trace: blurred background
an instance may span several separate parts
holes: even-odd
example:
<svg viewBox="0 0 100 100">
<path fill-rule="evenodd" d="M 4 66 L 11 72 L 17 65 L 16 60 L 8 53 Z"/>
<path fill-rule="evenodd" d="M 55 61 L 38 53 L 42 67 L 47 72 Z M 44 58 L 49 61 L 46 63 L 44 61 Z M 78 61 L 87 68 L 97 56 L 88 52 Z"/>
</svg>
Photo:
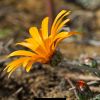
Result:
<svg viewBox="0 0 100 100">
<path fill-rule="evenodd" d="M 23 36 L 28 36 L 28 31 L 29 27 L 34 26 L 40 27 L 42 19 L 47 16 L 51 17 L 49 23 L 51 24 L 56 15 L 63 9 L 70 10 L 72 11 L 71 15 L 69 17 L 71 18 L 71 22 L 66 25 L 67 29 L 68 30 L 77 31 L 81 33 L 80 35 L 75 38 L 77 38 L 76 40 L 81 43 L 90 44 L 98 46 L 100 46 L 100 7 L 100 0 L 96 0 L 96 3 L 95 0 L 60 0 L 58 3 L 58 0 L 22 0 L 18 1 L 12 0 L 0 0 L 0 32 L 1 48 L 2 46 L 2 42 L 10 41 L 14 39 L 14 41 L 19 41 L 21 38 L 21 40 L 25 37 Z M 5 40 L 6 38 L 6 41 L 2 41 L 3 39 Z M 0 49 L 0 52 L 2 52 L 2 49 Z"/>
<path fill-rule="evenodd" d="M 26 73 L 22 75 L 22 72 L 14 75 L 9 79 L 7 77 L 5 73 L 2 73 L 2 71 L 7 64 L 10 60 L 5 60 L 5 56 L 20 47 L 15 47 L 15 43 L 20 41 L 29 36 L 28 31 L 29 27 L 34 26 L 40 27 L 42 20 L 44 17 L 49 16 L 50 20 L 49 24 L 51 25 L 56 15 L 63 9 L 72 11 L 71 15 L 69 17 L 71 20 L 71 22 L 67 24 L 64 28 L 64 30 L 81 32 L 80 33 L 80 34 L 64 40 L 60 45 L 62 53 L 64 54 L 67 59 L 72 59 L 70 60 L 79 59 L 83 56 L 86 56 L 95 57 L 100 60 L 100 0 L 0 0 L 0 100 L 33 100 L 32 98 L 34 97 L 33 92 L 28 85 L 30 84 L 33 86 L 33 79 L 28 80 L 30 79 L 26 77 L 25 78 Z M 36 91 L 39 92 L 37 97 L 41 97 L 45 95 L 46 97 L 45 93 L 40 94 L 43 89 L 38 90 L 35 86 Z M 39 81 L 42 79 L 37 79 L 34 83 Z M 30 75 L 29 72 L 28 75 Z M 22 78 L 19 77 L 21 76 Z M 29 76 L 32 77 L 34 76 Z"/>
</svg>

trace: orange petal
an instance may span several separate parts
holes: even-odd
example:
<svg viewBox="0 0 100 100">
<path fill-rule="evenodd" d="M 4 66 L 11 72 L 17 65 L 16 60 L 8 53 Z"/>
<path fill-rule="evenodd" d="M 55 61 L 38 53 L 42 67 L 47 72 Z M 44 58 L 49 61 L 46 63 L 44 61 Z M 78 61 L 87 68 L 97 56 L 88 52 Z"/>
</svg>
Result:
<svg viewBox="0 0 100 100">
<path fill-rule="evenodd" d="M 22 43 L 17 43 L 17 45 L 20 45 L 28 48 L 34 51 L 34 54 L 35 53 L 42 57 L 46 57 L 44 56 L 47 55 L 47 49 L 44 50 L 41 45 L 36 48 L 33 48 L 34 43 L 33 45 L 32 45 L 28 43 L 20 42 Z M 35 49 L 36 50 L 34 50 L 34 49 Z M 28 56 L 28 55 L 27 54 L 27 56 Z"/>
<path fill-rule="evenodd" d="M 41 44 L 41 49 L 43 49 L 46 54 L 47 52 L 44 42 L 41 37 L 36 27 L 32 27 L 29 29 L 30 35 L 31 33 L 32 38 L 35 42 L 39 44 L 39 47 Z"/>
<path fill-rule="evenodd" d="M 43 44 L 43 42 L 37 28 L 35 27 L 31 27 L 29 30 L 30 33 L 33 39 L 34 40 L 39 44 Z"/>
<path fill-rule="evenodd" d="M 23 58 L 20 58 L 9 63 L 7 67 L 9 68 L 7 68 L 7 72 L 9 72 L 16 66 L 18 66 L 24 62 L 27 58 L 25 57 L 21 57 Z M 8 67 L 8 66 L 9 66 L 10 67 Z"/>
<path fill-rule="evenodd" d="M 17 56 L 29 56 L 27 57 L 31 56 L 31 57 L 35 55 L 36 55 L 36 54 L 29 51 L 21 50 L 17 50 L 19 51 L 15 51 L 8 55 L 8 57 Z"/>
<path fill-rule="evenodd" d="M 9 78 L 13 72 L 18 68 L 16 67 L 15 67 L 9 72 L 8 77 Z"/>
<path fill-rule="evenodd" d="M 72 36 L 70 35 L 78 34 L 78 32 L 61 32 L 58 34 L 57 35 L 54 40 L 52 46 L 52 48 L 56 48 L 56 47 L 60 41 L 61 41 L 66 38 Z"/>
<path fill-rule="evenodd" d="M 67 10 L 62 10 L 57 16 L 54 21 L 51 29 L 51 34 L 54 34 L 54 29 L 55 25 L 60 17 L 67 12 L 65 11 Z"/>
<path fill-rule="evenodd" d="M 31 59 L 31 57 L 26 59 L 25 60 L 23 63 L 23 67 L 25 68 Z"/>
<path fill-rule="evenodd" d="M 34 50 L 41 44 L 38 44 L 33 38 L 32 38 L 25 39 L 26 42 L 32 44 L 34 46 Z"/>
<path fill-rule="evenodd" d="M 7 70 L 7 71 L 9 74 L 8 78 L 9 76 L 10 78 L 10 76 L 14 70 L 16 70 L 24 61 L 25 59 L 26 61 L 27 57 L 22 57 L 9 63 L 4 70 L 8 69 Z"/>
<path fill-rule="evenodd" d="M 27 64 L 26 71 L 29 72 L 32 66 L 33 62 L 31 61 Z"/>
<path fill-rule="evenodd" d="M 48 51 L 48 54 L 53 51 L 51 49 L 50 47 L 53 40 L 52 36 L 51 35 L 48 37 L 49 38 L 45 40 L 45 45 Z"/>
<path fill-rule="evenodd" d="M 27 63 L 26 67 L 25 67 L 27 72 L 29 72 L 31 68 L 33 63 L 35 62 L 39 62 L 44 63 L 45 61 L 45 59 L 39 56 L 35 56 L 37 57 L 32 57 L 28 63 Z"/>
<path fill-rule="evenodd" d="M 27 38 L 29 39 L 25 39 L 25 43 L 28 43 L 33 45 L 34 50 L 36 50 L 36 48 L 41 44 L 36 43 L 38 42 L 36 41 L 32 38 Z"/>
<path fill-rule="evenodd" d="M 33 44 L 25 42 L 19 42 L 21 43 L 16 43 L 16 45 L 20 45 L 26 47 L 35 52 L 38 46 L 39 45 L 35 45 L 36 42 Z"/>
<path fill-rule="evenodd" d="M 17 43 L 17 45 L 20 45 L 28 48 L 35 52 L 35 53 L 40 55 L 44 53 L 47 54 L 48 54 L 48 52 L 46 46 L 43 46 L 46 44 L 43 44 L 39 45 L 36 41 L 35 42 L 33 38 L 32 38 L 25 39 L 26 42 Z"/>
<path fill-rule="evenodd" d="M 59 32 L 64 25 L 71 20 L 69 19 L 67 19 L 61 23 L 57 29 L 57 32 Z"/>
<path fill-rule="evenodd" d="M 63 16 L 62 14 L 61 18 L 59 18 L 59 19 L 56 23 L 54 27 L 54 30 L 53 31 L 55 32 L 55 36 L 57 33 L 57 29 L 60 24 L 61 23 L 62 23 L 63 18 L 71 13 L 71 11 L 66 12 Z"/>
<path fill-rule="evenodd" d="M 47 17 L 43 19 L 41 28 L 43 40 L 44 40 L 48 38 L 48 22 L 49 18 Z"/>
</svg>

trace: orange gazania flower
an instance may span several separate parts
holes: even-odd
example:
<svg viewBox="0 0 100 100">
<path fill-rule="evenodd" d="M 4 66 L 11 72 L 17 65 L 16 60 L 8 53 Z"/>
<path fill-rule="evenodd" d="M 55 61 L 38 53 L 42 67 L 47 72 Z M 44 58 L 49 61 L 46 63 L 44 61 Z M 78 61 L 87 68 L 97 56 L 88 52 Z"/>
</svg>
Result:
<svg viewBox="0 0 100 100">
<path fill-rule="evenodd" d="M 8 55 L 8 57 L 17 56 L 19 56 L 19 58 L 9 63 L 5 69 L 9 74 L 10 75 L 20 66 L 24 67 L 25 68 L 27 72 L 29 72 L 31 68 L 33 63 L 35 62 L 48 63 L 48 62 L 51 58 L 56 49 L 57 46 L 59 42 L 65 38 L 66 38 L 72 35 L 78 33 L 76 32 L 68 32 L 64 31 L 60 32 L 61 28 L 68 22 L 71 20 L 69 19 L 65 19 L 63 18 L 70 14 L 70 11 L 62 10 L 57 16 L 54 21 L 51 28 L 50 35 L 48 32 L 48 22 L 49 18 L 48 17 L 44 18 L 42 22 L 41 29 L 39 30 L 38 31 L 37 27 L 31 27 L 29 30 L 29 32 L 31 36 L 30 38 L 24 40 L 23 42 L 17 43 L 17 45 L 20 45 L 28 48 L 29 49 L 31 50 L 29 51 L 23 50 L 19 50 L 15 51 Z"/>
</svg>

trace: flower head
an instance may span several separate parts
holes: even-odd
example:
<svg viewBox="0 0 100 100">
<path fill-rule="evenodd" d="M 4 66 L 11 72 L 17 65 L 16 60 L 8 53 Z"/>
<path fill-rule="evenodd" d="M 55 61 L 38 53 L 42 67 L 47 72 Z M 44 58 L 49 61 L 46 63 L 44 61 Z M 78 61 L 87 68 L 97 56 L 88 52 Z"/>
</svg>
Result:
<svg viewBox="0 0 100 100">
<path fill-rule="evenodd" d="M 29 32 L 31 36 L 30 38 L 24 40 L 23 42 L 17 43 L 17 45 L 20 45 L 28 48 L 29 50 L 30 51 L 26 50 L 19 50 L 15 51 L 8 55 L 8 57 L 18 56 L 19 58 L 9 63 L 5 69 L 9 74 L 10 76 L 14 70 L 15 71 L 19 66 L 21 66 L 25 68 L 27 72 L 29 72 L 31 68 L 33 63 L 38 62 L 44 63 L 48 63 L 55 51 L 57 46 L 61 40 L 70 36 L 77 33 L 78 32 L 68 32 L 64 31 L 60 32 L 61 28 L 68 22 L 71 20 L 69 19 L 64 19 L 66 16 L 70 14 L 70 11 L 62 10 L 57 16 L 54 21 L 52 25 L 50 33 L 48 33 L 48 24 L 49 18 L 47 17 L 43 19 L 41 26 L 41 27 L 38 31 L 37 27 L 31 27 L 29 30 Z"/>
</svg>

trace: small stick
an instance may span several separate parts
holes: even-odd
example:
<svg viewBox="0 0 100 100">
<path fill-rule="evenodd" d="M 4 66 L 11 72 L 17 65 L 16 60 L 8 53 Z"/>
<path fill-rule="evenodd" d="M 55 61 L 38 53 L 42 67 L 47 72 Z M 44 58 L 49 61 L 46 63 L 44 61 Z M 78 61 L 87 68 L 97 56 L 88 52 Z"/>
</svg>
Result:
<svg viewBox="0 0 100 100">
<path fill-rule="evenodd" d="M 70 84 L 73 89 L 74 87 L 75 87 L 72 82 L 68 77 L 67 79 L 68 83 Z M 75 89 L 74 89 L 74 93 L 77 99 L 79 100 L 79 98 Z"/>
<path fill-rule="evenodd" d="M 100 78 L 95 76 L 88 75 L 84 75 L 75 73 L 71 74 L 73 73 L 69 73 L 64 75 L 65 77 L 66 79 L 66 77 L 76 80 L 90 80 L 95 81 L 93 80 L 97 81 L 100 81 Z M 78 77 L 77 78 L 77 76 L 78 76 Z"/>
<path fill-rule="evenodd" d="M 11 95 L 15 95 L 19 93 L 23 90 L 23 87 L 20 88 L 14 93 Z"/>
</svg>

